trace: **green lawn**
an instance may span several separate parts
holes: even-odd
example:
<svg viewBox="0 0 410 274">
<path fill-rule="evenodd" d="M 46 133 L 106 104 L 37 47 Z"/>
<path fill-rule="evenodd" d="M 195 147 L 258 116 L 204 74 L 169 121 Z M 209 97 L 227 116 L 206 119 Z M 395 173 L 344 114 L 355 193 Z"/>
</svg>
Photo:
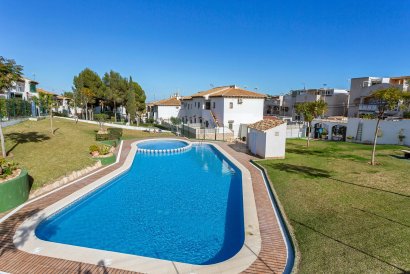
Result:
<svg viewBox="0 0 410 274">
<path fill-rule="evenodd" d="M 379 145 L 377 149 L 377 161 L 381 164 L 373 167 L 368 164 L 371 153 L 371 146 L 350 143 L 313 141 L 310 148 L 306 149 L 304 140 L 287 140 L 286 160 L 266 160 L 258 162 L 265 167 L 294 230 L 301 255 L 300 273 L 400 273 L 410 270 L 410 160 L 402 159 L 401 146 Z"/>
<path fill-rule="evenodd" d="M 3 129 L 6 140 L 6 148 L 9 153 L 9 157 L 18 162 L 22 166 L 26 168 L 33 179 L 33 183 L 32 190 L 40 187 L 55 180 L 60 177 L 73 171 L 82 169 L 87 166 L 93 165 L 95 162 L 89 155 L 88 150 L 90 145 L 95 143 L 95 132 L 99 126 L 80 122 L 76 123 L 72 121 L 56 118 L 54 120 L 55 136 L 50 135 L 50 119 L 38 121 L 28 121 L 12 126 Z M 157 134 L 138 131 L 124 130 L 123 139 L 145 138 L 150 137 L 167 136 L 171 133 L 165 133 Z"/>
</svg>

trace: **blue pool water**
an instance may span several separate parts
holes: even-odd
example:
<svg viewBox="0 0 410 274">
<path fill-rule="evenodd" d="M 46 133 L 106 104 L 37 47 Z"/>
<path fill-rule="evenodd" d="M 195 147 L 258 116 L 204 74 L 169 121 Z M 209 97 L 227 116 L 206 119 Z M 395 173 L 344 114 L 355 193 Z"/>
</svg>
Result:
<svg viewBox="0 0 410 274">
<path fill-rule="evenodd" d="M 192 146 L 188 152 L 177 154 L 149 154 L 137 153 L 129 171 L 41 223 L 35 230 L 37 237 L 43 240 L 79 246 L 201 265 L 211 264 L 223 261 L 235 255 L 241 248 L 244 242 L 244 226 L 241 171 L 211 145 Z"/>
<path fill-rule="evenodd" d="M 174 149 L 183 148 L 181 147 L 185 147 L 189 144 L 187 142 L 174 140 L 164 140 L 158 141 L 152 140 L 154 141 L 145 141 L 138 144 L 138 148 L 144 149 L 155 150 Z"/>
</svg>

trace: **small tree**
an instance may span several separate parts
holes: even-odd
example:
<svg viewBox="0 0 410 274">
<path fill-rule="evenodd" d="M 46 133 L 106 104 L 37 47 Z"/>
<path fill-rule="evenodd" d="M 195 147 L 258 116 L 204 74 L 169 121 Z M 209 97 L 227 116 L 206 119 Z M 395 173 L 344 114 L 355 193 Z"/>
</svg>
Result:
<svg viewBox="0 0 410 274">
<path fill-rule="evenodd" d="M 390 87 L 390 88 L 378 90 L 372 93 L 369 99 L 376 105 L 378 109 L 376 126 L 374 136 L 373 146 L 371 160 L 371 165 L 376 165 L 375 159 L 376 147 L 380 121 L 383 119 L 386 111 L 393 110 L 398 107 L 398 105 L 405 97 L 399 89 L 394 87 Z"/>
<path fill-rule="evenodd" d="M 17 65 L 15 61 L 11 59 L 6 59 L 2 56 L 0 56 L 0 92 L 2 93 L 12 87 L 14 83 L 21 79 L 23 67 L 21 65 Z M 0 122 L 0 138 L 2 153 L 3 158 L 7 157 L 6 156 L 5 144 L 4 137 L 2 129 L 1 120 Z"/>
<path fill-rule="evenodd" d="M 304 121 L 308 123 L 307 134 L 307 147 L 311 146 L 310 145 L 310 133 L 313 119 L 314 119 L 319 116 L 324 114 L 324 113 L 327 109 L 327 103 L 322 100 L 318 101 L 310 102 L 306 102 L 297 104 L 295 106 L 296 111 L 298 114 L 303 116 Z"/>
<path fill-rule="evenodd" d="M 53 122 L 53 108 L 57 106 L 56 105 L 57 103 L 52 94 L 39 93 L 39 101 L 42 106 L 47 109 L 48 112 L 50 116 L 50 130 L 52 135 L 54 135 Z"/>
<path fill-rule="evenodd" d="M 100 133 L 104 132 L 104 130 L 103 126 L 107 119 L 108 119 L 108 115 L 103 113 L 99 113 L 101 114 L 96 114 L 94 115 L 94 119 L 99 122 L 99 127 L 100 127 L 99 131 Z"/>
</svg>

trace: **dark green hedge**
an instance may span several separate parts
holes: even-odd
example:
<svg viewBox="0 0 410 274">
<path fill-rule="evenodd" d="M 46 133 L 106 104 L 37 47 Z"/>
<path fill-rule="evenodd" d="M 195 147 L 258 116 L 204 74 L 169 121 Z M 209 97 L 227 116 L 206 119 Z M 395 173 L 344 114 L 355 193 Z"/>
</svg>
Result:
<svg viewBox="0 0 410 274">
<path fill-rule="evenodd" d="M 21 174 L 17 177 L 2 183 L 0 183 L 0 213 L 11 209 L 23 203 L 28 199 L 30 190 L 28 174 L 26 170 L 21 170 Z"/>
</svg>

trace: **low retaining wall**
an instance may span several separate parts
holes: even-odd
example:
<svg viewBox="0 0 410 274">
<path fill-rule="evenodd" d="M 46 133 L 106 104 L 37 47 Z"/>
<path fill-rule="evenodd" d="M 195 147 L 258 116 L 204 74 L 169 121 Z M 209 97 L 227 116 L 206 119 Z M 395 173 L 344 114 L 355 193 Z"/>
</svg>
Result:
<svg viewBox="0 0 410 274">
<path fill-rule="evenodd" d="M 46 185 L 30 193 L 30 199 L 37 197 L 45 193 L 53 190 L 59 187 L 77 179 L 101 167 L 102 165 L 101 161 L 98 161 L 97 163 L 92 166 L 90 166 L 78 171 L 74 171 L 68 175 L 58 180 L 53 183 Z"/>
<path fill-rule="evenodd" d="M 26 170 L 22 169 L 19 176 L 2 183 L 0 183 L 0 213 L 11 209 L 23 203 L 28 199 L 30 190 L 28 174 Z"/>
</svg>

